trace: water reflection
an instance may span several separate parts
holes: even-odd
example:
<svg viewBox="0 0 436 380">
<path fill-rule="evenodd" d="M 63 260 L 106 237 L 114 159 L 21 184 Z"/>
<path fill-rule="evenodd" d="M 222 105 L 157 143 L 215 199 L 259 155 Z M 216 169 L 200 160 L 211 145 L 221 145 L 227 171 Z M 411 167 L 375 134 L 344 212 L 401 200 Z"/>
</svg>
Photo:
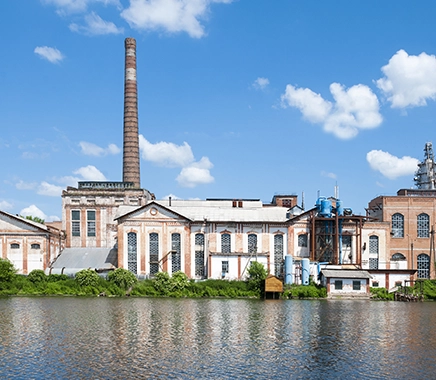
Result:
<svg viewBox="0 0 436 380">
<path fill-rule="evenodd" d="M 121 378 L 230 379 L 234 378 L 261 379 L 277 378 L 282 379 L 297 378 L 325 379 L 374 378 L 379 379 L 432 378 L 436 367 L 436 334 L 432 331 L 436 321 L 436 303 L 407 303 L 356 301 L 300 301 L 214 300 L 115 298 L 36 297 L 32 298 L 0 298 L 0 353 L 3 365 L 0 369 L 0 378 L 97 378 L 102 379 Z"/>
</svg>

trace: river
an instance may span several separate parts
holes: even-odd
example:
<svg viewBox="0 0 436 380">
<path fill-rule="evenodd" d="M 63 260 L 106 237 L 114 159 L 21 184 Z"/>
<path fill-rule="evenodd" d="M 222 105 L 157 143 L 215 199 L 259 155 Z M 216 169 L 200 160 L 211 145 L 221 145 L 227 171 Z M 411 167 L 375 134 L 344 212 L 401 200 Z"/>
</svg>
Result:
<svg viewBox="0 0 436 380">
<path fill-rule="evenodd" d="M 430 379 L 436 376 L 436 303 L 411 303 L 341 300 L 312 300 L 302 301 L 265 300 L 111 298 L 51 297 L 13 297 L 0 299 L 0 378 L 39 379 L 273 379 Z"/>
</svg>

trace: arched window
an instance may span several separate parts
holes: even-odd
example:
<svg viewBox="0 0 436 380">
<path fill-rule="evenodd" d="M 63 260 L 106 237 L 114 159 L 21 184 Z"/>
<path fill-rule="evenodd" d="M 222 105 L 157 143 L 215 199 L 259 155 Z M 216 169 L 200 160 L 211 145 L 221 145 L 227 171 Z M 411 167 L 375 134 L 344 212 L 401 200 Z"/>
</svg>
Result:
<svg viewBox="0 0 436 380">
<path fill-rule="evenodd" d="M 422 238 L 428 238 L 429 236 L 429 226 L 430 222 L 429 219 L 429 215 L 423 213 L 417 216 L 417 237 Z"/>
<path fill-rule="evenodd" d="M 36 243 L 32 243 L 34 244 L 31 244 L 31 249 L 40 249 L 40 244 Z"/>
<path fill-rule="evenodd" d="M 274 266 L 275 276 L 279 277 L 280 276 L 282 275 L 283 263 L 283 255 L 284 251 L 283 244 L 283 235 L 277 234 L 275 235 L 274 236 Z"/>
<path fill-rule="evenodd" d="M 406 259 L 406 258 L 403 254 L 399 253 L 394 253 L 396 254 L 392 255 L 391 261 L 405 261 Z"/>
<path fill-rule="evenodd" d="M 198 276 L 204 277 L 204 243 L 205 239 L 204 238 L 204 234 L 198 232 L 195 236 L 195 275 Z"/>
<path fill-rule="evenodd" d="M 149 236 L 149 246 L 150 264 L 149 262 L 150 268 L 150 274 L 153 275 L 159 272 L 159 235 L 156 233 L 150 233 Z"/>
<path fill-rule="evenodd" d="M 255 254 L 257 251 L 257 235 L 255 234 L 249 234 L 248 237 L 248 253 L 253 254 Z"/>
<path fill-rule="evenodd" d="M 418 274 L 418 278 L 423 279 L 429 279 L 430 277 L 430 257 L 426 254 L 422 254 L 418 255 L 417 260 Z"/>
<path fill-rule="evenodd" d="M 174 233 L 171 235 L 172 243 L 172 254 L 171 261 L 172 269 L 172 273 L 174 273 L 181 270 L 181 237 L 179 233 Z"/>
<path fill-rule="evenodd" d="M 136 233 L 130 231 L 127 235 L 128 248 L 127 251 L 127 258 L 128 270 L 135 274 L 137 274 L 137 237 Z"/>
<path fill-rule="evenodd" d="M 306 234 L 302 234 L 298 235 L 298 246 L 301 247 L 307 247 L 308 245 L 308 235 Z"/>
<path fill-rule="evenodd" d="M 226 233 L 222 234 L 221 235 L 221 253 L 230 253 L 231 251 L 231 235 Z"/>
<path fill-rule="evenodd" d="M 379 253 L 379 240 L 378 236 L 374 235 L 370 235 L 372 236 L 369 236 L 369 269 L 378 269 Z"/>
<path fill-rule="evenodd" d="M 392 233 L 394 238 L 403 238 L 404 236 L 404 217 L 401 213 L 397 213 L 393 215 L 392 216 Z"/>
<path fill-rule="evenodd" d="M 10 248 L 13 249 L 18 249 L 20 248 L 20 244 L 16 243 L 12 243 L 11 245 L 10 243 Z"/>
</svg>

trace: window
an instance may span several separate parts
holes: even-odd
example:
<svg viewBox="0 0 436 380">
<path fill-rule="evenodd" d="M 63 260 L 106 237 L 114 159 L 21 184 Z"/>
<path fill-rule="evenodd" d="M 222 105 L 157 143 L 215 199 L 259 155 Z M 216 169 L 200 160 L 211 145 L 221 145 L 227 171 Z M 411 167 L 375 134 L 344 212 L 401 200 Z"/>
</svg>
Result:
<svg viewBox="0 0 436 380">
<path fill-rule="evenodd" d="M 373 281 L 372 283 L 372 287 L 379 287 L 379 282 L 377 281 Z"/>
<path fill-rule="evenodd" d="M 361 282 L 359 281 L 353 281 L 353 290 L 357 290 L 355 291 L 361 290 Z"/>
<path fill-rule="evenodd" d="M 127 250 L 127 258 L 128 270 L 135 274 L 137 273 L 137 237 L 136 233 L 132 232 L 131 232 L 127 234 L 128 249 Z"/>
<path fill-rule="evenodd" d="M 351 248 L 351 244 L 352 238 L 351 240 L 351 235 L 343 235 L 342 238 L 342 246 L 346 248 Z"/>
<path fill-rule="evenodd" d="M 231 251 L 231 236 L 232 235 L 225 233 L 221 235 L 221 253 L 230 253 Z"/>
<path fill-rule="evenodd" d="M 397 286 L 402 286 L 402 281 L 396 281 L 395 284 L 395 286 L 399 287 Z"/>
<path fill-rule="evenodd" d="M 10 243 L 10 248 L 13 249 L 18 249 L 20 248 L 20 244 L 16 243 L 12 243 L 11 245 Z"/>
<path fill-rule="evenodd" d="M 335 290 L 342 290 L 343 286 L 343 281 L 341 280 L 335 280 Z"/>
<path fill-rule="evenodd" d="M 405 256 L 403 254 L 399 253 L 394 253 L 396 254 L 392 255 L 391 261 L 402 261 L 406 260 Z"/>
<path fill-rule="evenodd" d="M 96 235 L 96 226 L 95 219 L 96 214 L 94 210 L 87 210 L 87 236 L 90 237 L 95 237 Z"/>
<path fill-rule="evenodd" d="M 40 244 L 36 243 L 32 243 L 34 244 L 31 244 L 31 249 L 40 249 Z"/>
<path fill-rule="evenodd" d="M 72 227 L 72 236 L 80 236 L 80 210 L 73 210 L 71 211 Z"/>
<path fill-rule="evenodd" d="M 418 277 L 418 278 L 423 279 L 425 278 L 428 279 L 430 278 L 430 257 L 426 254 L 421 254 L 417 257 Z"/>
<path fill-rule="evenodd" d="M 378 258 L 371 258 L 370 256 L 369 261 L 369 269 L 378 269 L 378 260 L 379 262 Z"/>
<path fill-rule="evenodd" d="M 379 251 L 379 240 L 378 236 L 374 235 L 371 235 L 369 238 L 369 254 L 372 255 L 370 254 L 378 255 Z"/>
<path fill-rule="evenodd" d="M 172 273 L 174 273 L 181 270 L 181 237 L 179 233 L 174 233 L 171 235 L 172 243 L 172 259 L 171 261 L 172 265 Z"/>
<path fill-rule="evenodd" d="M 429 217 L 427 214 L 423 213 L 417 216 L 417 237 L 420 238 L 428 238 L 429 236 Z"/>
<path fill-rule="evenodd" d="M 203 277 L 204 275 L 204 234 L 198 233 L 195 236 L 195 275 Z"/>
<path fill-rule="evenodd" d="M 253 254 L 257 253 L 257 235 L 255 234 L 249 234 L 248 237 L 248 253 Z"/>
<path fill-rule="evenodd" d="M 149 262 L 150 267 L 150 274 L 153 275 L 159 272 L 159 235 L 156 233 L 150 233 L 149 238 L 149 249 L 150 259 L 149 257 L 150 263 Z"/>
<path fill-rule="evenodd" d="M 378 236 L 374 235 L 370 235 L 372 236 L 369 236 L 369 256 L 370 254 L 369 261 L 369 269 L 378 269 L 378 265 L 379 259 L 378 257 L 379 253 L 379 240 Z"/>
<path fill-rule="evenodd" d="M 227 274 L 229 271 L 229 261 L 222 261 L 222 272 L 224 276 L 226 272 Z"/>
<path fill-rule="evenodd" d="M 392 216 L 392 233 L 394 238 L 403 238 L 404 236 L 404 216 L 401 214 L 397 213 Z"/>
<path fill-rule="evenodd" d="M 299 235 L 298 236 L 298 247 L 307 247 L 308 245 L 308 235 L 306 234 L 301 234 Z"/>
<path fill-rule="evenodd" d="M 283 251 L 284 253 L 283 244 L 283 235 L 282 235 L 276 234 L 278 235 L 274 235 L 274 270 L 275 276 L 279 277 L 282 275 L 283 265 Z"/>
</svg>

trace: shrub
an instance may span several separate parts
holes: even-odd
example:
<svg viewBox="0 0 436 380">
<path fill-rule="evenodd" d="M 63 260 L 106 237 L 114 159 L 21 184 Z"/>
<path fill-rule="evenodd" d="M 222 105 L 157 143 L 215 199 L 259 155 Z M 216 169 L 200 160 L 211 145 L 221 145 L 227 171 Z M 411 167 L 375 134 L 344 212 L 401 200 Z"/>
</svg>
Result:
<svg viewBox="0 0 436 380">
<path fill-rule="evenodd" d="M 99 275 L 93 270 L 91 269 L 85 269 L 76 273 L 75 278 L 76 282 L 81 286 L 84 287 L 88 286 L 95 287 L 99 285 L 100 279 Z"/>
<path fill-rule="evenodd" d="M 30 272 L 27 277 L 29 281 L 36 284 L 37 283 L 47 282 L 47 277 L 44 272 L 44 271 L 39 269 L 35 269 Z"/>
<path fill-rule="evenodd" d="M 159 293 L 163 295 L 167 295 L 169 293 L 170 287 L 170 277 L 168 273 L 166 272 L 158 272 L 155 276 L 154 282 L 153 284 L 155 288 Z"/>
<path fill-rule="evenodd" d="M 0 258 L 0 282 L 6 282 L 11 281 L 15 278 L 16 274 L 16 270 L 13 265 L 8 259 L 4 259 Z"/>
<path fill-rule="evenodd" d="M 181 271 L 178 271 L 174 273 L 170 279 L 170 290 L 174 292 L 175 291 L 181 291 L 185 289 L 189 285 L 189 281 L 187 275 Z"/>
<path fill-rule="evenodd" d="M 63 274 L 50 274 L 49 276 L 48 274 L 47 280 L 48 282 L 52 282 L 65 281 L 69 279 L 69 277 L 67 275 Z"/>
<path fill-rule="evenodd" d="M 127 289 L 131 287 L 137 282 L 137 278 L 134 273 L 133 273 L 126 269 L 121 268 L 117 268 L 117 269 L 109 273 L 107 277 L 109 282 L 111 282 L 123 289 Z"/>
</svg>

